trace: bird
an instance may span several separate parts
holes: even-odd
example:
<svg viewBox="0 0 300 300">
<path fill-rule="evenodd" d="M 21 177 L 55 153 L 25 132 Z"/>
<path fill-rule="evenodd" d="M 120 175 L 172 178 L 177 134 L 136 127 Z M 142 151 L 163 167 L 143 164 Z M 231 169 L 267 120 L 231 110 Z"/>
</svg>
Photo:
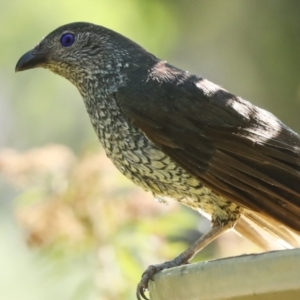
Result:
<svg viewBox="0 0 300 300">
<path fill-rule="evenodd" d="M 185 251 L 172 260 L 159 264 L 149 266 L 143 274 L 137 288 L 137 299 L 145 299 L 149 281 L 161 270 L 188 263 L 196 253 L 228 230 L 234 229 L 263 249 L 269 250 L 268 233 L 283 248 L 299 248 L 300 224 L 300 136 L 269 112 L 256 106 L 202 77 L 180 69 L 155 56 L 136 43 L 122 35 L 105 27 L 85 22 L 75 22 L 57 28 L 40 41 L 33 49 L 25 53 L 18 61 L 15 70 L 20 71 L 41 67 L 49 70 L 65 78 L 75 85 L 82 97 L 93 127 L 107 155 L 122 174 L 147 191 L 152 192 L 155 197 L 172 198 L 204 215 L 211 221 L 211 228 Z"/>
</svg>

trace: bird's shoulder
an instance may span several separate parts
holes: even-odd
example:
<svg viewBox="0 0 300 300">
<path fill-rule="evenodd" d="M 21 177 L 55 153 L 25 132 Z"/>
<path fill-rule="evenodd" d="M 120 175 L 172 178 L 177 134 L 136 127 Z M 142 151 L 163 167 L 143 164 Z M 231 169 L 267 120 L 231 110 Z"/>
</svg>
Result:
<svg viewBox="0 0 300 300">
<path fill-rule="evenodd" d="M 171 65 L 166 62 L 157 60 L 150 65 L 141 67 L 136 64 L 136 69 L 132 68 L 128 76 L 128 80 L 126 85 L 120 89 L 117 95 L 117 101 L 123 112 L 130 120 L 147 133 L 168 131 L 168 135 L 176 134 L 177 131 L 187 130 L 201 135 L 201 129 L 209 127 L 222 128 L 225 130 L 235 130 L 240 127 L 246 126 L 256 111 L 256 107 L 244 100 L 230 93 L 221 87 L 201 77 L 179 69 Z"/>
</svg>

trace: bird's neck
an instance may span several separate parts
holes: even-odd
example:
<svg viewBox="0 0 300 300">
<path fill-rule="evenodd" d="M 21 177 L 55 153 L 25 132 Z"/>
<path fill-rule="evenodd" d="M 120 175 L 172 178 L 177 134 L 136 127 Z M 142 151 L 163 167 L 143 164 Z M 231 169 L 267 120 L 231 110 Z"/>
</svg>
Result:
<svg viewBox="0 0 300 300">
<path fill-rule="evenodd" d="M 102 71 L 84 79 L 84 84 L 78 88 L 82 96 L 93 127 L 97 134 L 99 139 L 109 156 L 109 152 L 110 144 L 117 143 L 119 138 L 117 134 L 129 127 L 124 123 L 128 122 L 124 118 L 119 107 L 118 107 L 116 99 L 119 89 L 124 87 L 128 79 L 124 71 L 114 72 L 109 70 L 106 72 Z"/>
<path fill-rule="evenodd" d="M 117 108 L 115 100 L 115 96 L 120 88 L 124 86 L 127 80 L 125 75 L 121 73 L 107 72 L 101 71 L 101 72 L 93 74 L 93 76 L 87 76 L 84 80 L 83 84 L 78 89 L 82 96 L 88 113 L 91 119 L 93 126 L 95 127 L 94 122 L 99 123 L 103 123 L 106 119 L 111 117 L 110 115 L 114 113 Z"/>
<path fill-rule="evenodd" d="M 155 59 L 152 55 L 150 58 L 143 59 L 142 62 L 136 60 L 127 64 L 126 60 L 119 60 L 114 64 L 107 64 L 106 69 L 102 66 L 101 70 L 94 70 L 93 74 L 85 76 L 82 80 L 82 84 L 78 88 L 82 96 L 93 126 L 98 136 L 109 157 L 110 148 L 109 143 L 118 147 L 122 148 L 122 140 L 139 135 L 143 135 L 133 124 L 126 119 L 118 104 L 118 94 L 126 89 L 134 83 L 145 81 L 148 75 L 148 68 L 143 65 L 147 60 L 151 60 L 150 66 Z"/>
</svg>

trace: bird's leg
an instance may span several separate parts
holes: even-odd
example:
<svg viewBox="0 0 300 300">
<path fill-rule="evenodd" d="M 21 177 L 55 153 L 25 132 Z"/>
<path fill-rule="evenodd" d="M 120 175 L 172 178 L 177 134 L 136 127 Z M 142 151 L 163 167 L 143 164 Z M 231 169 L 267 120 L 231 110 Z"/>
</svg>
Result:
<svg viewBox="0 0 300 300">
<path fill-rule="evenodd" d="M 173 259 L 173 260 L 162 263 L 163 264 L 150 265 L 142 275 L 141 281 L 138 285 L 137 290 L 137 296 L 138 300 L 143 300 L 142 299 L 149 300 L 145 295 L 145 291 L 148 287 L 149 280 L 153 280 L 153 276 L 157 273 L 162 270 L 167 269 L 186 264 L 202 249 L 222 234 L 229 229 L 233 227 L 234 222 L 219 223 L 215 222 L 211 230 L 202 236 L 196 241 L 186 250 Z"/>
</svg>

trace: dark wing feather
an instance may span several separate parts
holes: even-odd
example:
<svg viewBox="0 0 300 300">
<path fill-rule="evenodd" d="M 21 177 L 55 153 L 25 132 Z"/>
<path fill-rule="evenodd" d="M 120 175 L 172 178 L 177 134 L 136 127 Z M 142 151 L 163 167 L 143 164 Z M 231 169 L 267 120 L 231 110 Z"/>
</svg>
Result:
<svg viewBox="0 0 300 300">
<path fill-rule="evenodd" d="M 244 207 L 272 218 L 300 232 L 300 137 L 271 114 L 234 95 L 207 81 L 179 70 L 163 62 L 159 62 L 146 74 L 141 74 L 129 84 L 130 90 L 125 86 L 118 95 L 118 101 L 121 108 L 126 117 L 145 133 L 147 137 L 175 161 L 190 173 L 197 177 L 203 183 L 219 194 Z"/>
</svg>

